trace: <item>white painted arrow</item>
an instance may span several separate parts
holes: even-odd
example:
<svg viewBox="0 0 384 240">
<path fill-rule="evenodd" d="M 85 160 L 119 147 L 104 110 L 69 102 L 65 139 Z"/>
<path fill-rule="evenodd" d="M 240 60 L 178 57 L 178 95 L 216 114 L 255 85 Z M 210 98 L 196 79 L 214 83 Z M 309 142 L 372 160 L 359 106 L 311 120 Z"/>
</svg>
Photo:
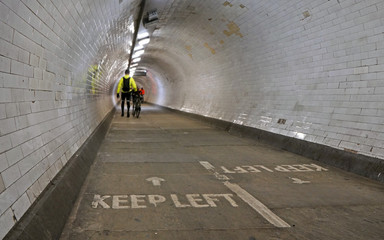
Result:
<svg viewBox="0 0 384 240">
<path fill-rule="evenodd" d="M 289 178 L 293 180 L 293 183 L 297 184 L 301 184 L 310 183 L 310 181 L 304 181 L 300 179 L 296 178 Z"/>
<path fill-rule="evenodd" d="M 145 179 L 148 181 L 151 181 L 154 186 L 159 186 L 161 185 L 161 181 L 165 181 L 164 179 L 157 177 L 153 177 Z"/>
</svg>

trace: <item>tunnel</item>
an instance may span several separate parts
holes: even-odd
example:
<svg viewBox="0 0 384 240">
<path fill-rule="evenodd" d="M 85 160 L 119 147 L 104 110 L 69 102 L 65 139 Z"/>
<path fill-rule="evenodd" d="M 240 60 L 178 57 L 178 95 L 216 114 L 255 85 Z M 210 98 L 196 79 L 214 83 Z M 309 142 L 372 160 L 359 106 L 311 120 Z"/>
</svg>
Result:
<svg viewBox="0 0 384 240">
<path fill-rule="evenodd" d="M 274 149 L 310 159 L 314 172 L 331 168 L 346 174 L 343 179 L 356 178 L 375 190 L 356 192 L 363 195 L 367 193 L 381 202 L 366 210 L 379 217 L 371 221 L 374 229 L 383 228 L 384 136 L 384 1 L 378 0 L 111 0 L 0 0 L 0 237 L 6 239 L 58 239 L 61 233 L 96 157 L 104 138 L 108 139 L 115 126 L 122 123 L 128 130 L 147 122 L 147 126 L 161 122 L 158 129 L 165 130 L 180 123 L 167 124 L 156 117 L 174 121 L 186 121 L 194 126 L 191 131 L 181 130 L 172 134 L 191 135 L 197 125 L 202 129 L 220 130 L 219 142 L 230 136 L 245 144 L 252 141 L 270 146 Z M 165 198 L 177 207 L 183 206 L 182 197 L 188 206 L 218 208 L 219 203 L 237 209 L 234 198 L 226 193 L 193 193 L 181 195 L 171 192 L 166 195 L 123 193 L 138 206 L 160 206 Z M 223 181 L 228 190 L 249 204 L 254 197 L 233 182 L 231 175 L 272 170 L 284 172 L 282 165 L 273 168 L 227 168 L 224 162 L 220 171 L 207 160 L 199 160 L 183 154 L 188 159 L 199 163 L 199 167 L 217 181 Z M 145 88 L 144 102 L 140 118 L 120 118 L 120 100 L 116 95 L 119 82 L 127 68 L 139 88 Z M 198 235 L 202 238 L 186 238 L 190 235 L 167 235 L 163 238 L 141 236 L 135 239 L 223 239 L 219 233 L 224 227 L 212 226 L 218 235 Z M 288 235 L 260 238 L 240 233 L 228 239 L 272 239 L 309 239 L 308 236 Z M 123 195 L 99 193 L 98 208 L 107 205 L 101 198 L 114 199 L 116 205 L 123 203 Z M 368 236 L 362 229 L 364 239 L 383 239 L 384 235 L 373 231 Z M 286 180 L 304 184 L 311 181 L 287 176 Z M 153 186 L 163 186 L 168 183 L 151 177 Z M 240 224 L 238 228 L 245 230 L 252 227 Z M 322 217 L 326 220 L 330 213 L 324 210 Z M 288 226 L 292 229 L 292 219 L 287 218 Z M 197 224 L 193 229 L 206 229 Z M 217 157 L 225 154 L 209 152 Z M 188 144 L 183 138 L 177 139 L 184 144 Z M 197 165 L 185 165 L 194 170 Z M 310 165 L 300 165 L 302 171 Z M 105 239 L 109 230 L 104 230 Z M 161 114 L 162 110 L 171 116 Z M 268 225 L 264 230 L 273 228 Z"/>
</svg>

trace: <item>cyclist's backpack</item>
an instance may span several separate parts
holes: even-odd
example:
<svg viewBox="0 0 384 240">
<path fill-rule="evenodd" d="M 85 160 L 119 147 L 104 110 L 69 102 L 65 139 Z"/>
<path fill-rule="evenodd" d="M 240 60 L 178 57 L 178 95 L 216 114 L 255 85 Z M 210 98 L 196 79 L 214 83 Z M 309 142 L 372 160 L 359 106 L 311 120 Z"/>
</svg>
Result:
<svg viewBox="0 0 384 240">
<path fill-rule="evenodd" d="M 130 77 L 126 79 L 127 78 L 123 77 L 123 86 L 122 90 L 125 92 L 128 92 L 130 89 Z"/>
</svg>

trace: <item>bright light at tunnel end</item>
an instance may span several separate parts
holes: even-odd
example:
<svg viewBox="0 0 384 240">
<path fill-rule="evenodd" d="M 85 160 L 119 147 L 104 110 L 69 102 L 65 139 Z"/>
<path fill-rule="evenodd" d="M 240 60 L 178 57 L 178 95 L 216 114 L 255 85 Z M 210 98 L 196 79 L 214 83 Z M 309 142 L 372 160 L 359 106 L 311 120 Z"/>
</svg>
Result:
<svg viewBox="0 0 384 240">
<path fill-rule="evenodd" d="M 117 81 L 116 81 L 113 87 L 112 94 L 111 96 L 113 105 L 114 106 L 117 111 L 118 109 L 117 100 L 118 102 L 118 100 L 116 96 L 117 87 L 119 83 L 120 79 Z"/>
</svg>

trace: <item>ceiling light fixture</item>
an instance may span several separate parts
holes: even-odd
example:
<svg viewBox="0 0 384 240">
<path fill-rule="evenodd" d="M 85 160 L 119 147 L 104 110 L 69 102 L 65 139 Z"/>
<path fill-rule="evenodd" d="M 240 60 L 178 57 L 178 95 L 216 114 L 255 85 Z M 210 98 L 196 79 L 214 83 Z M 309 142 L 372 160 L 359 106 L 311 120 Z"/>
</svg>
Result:
<svg viewBox="0 0 384 240">
<path fill-rule="evenodd" d="M 138 34 L 138 39 L 141 39 L 149 37 L 149 36 L 148 32 L 143 32 Z"/>
<path fill-rule="evenodd" d="M 135 51 L 140 50 L 145 48 L 141 45 L 136 45 L 135 47 Z"/>
<path fill-rule="evenodd" d="M 139 44 L 143 46 L 144 45 L 149 43 L 150 42 L 150 38 L 146 38 L 139 40 Z"/>
<path fill-rule="evenodd" d="M 144 52 L 144 50 L 139 50 L 135 52 L 134 51 L 133 58 L 135 58 L 141 56 Z"/>
</svg>

